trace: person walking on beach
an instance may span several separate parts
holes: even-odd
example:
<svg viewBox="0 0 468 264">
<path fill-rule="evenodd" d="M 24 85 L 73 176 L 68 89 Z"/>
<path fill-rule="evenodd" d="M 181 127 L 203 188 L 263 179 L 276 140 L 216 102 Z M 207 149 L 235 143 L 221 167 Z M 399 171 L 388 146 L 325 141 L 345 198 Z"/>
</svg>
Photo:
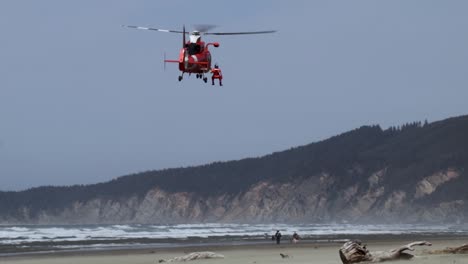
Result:
<svg viewBox="0 0 468 264">
<path fill-rule="evenodd" d="M 276 240 L 276 244 L 280 244 L 281 236 L 282 236 L 279 230 L 278 229 L 275 235 Z"/>
<path fill-rule="evenodd" d="M 293 235 L 292 234 L 292 238 L 291 242 L 295 244 L 299 241 L 300 237 L 299 236 L 295 231 Z"/>
</svg>

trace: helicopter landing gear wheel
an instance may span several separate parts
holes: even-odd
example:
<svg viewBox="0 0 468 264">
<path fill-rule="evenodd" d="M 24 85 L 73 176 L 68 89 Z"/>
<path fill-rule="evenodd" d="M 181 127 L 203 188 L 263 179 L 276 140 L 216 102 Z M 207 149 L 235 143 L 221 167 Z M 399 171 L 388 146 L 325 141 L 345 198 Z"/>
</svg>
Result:
<svg viewBox="0 0 468 264">
<path fill-rule="evenodd" d="M 180 82 L 183 78 L 183 76 L 181 75 L 179 76 L 178 77 L 178 81 Z"/>
<path fill-rule="evenodd" d="M 203 80 L 206 84 L 208 79 L 207 77 L 204 77 Z"/>
</svg>

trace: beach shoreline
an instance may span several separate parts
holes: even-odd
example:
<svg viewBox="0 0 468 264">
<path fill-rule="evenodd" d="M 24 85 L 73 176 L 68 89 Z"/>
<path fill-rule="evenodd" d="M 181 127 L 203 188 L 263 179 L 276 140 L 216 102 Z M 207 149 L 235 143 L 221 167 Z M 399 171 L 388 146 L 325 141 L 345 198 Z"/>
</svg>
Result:
<svg viewBox="0 0 468 264">
<path fill-rule="evenodd" d="M 7 255 L 0 256 L 0 263 L 31 264 L 60 263 L 94 263 L 103 264 L 110 263 L 114 264 L 123 263 L 154 263 L 162 259 L 168 259 L 193 252 L 208 251 L 219 253 L 225 255 L 225 259 L 213 259 L 208 261 L 212 263 L 280 263 L 282 259 L 278 253 L 284 253 L 292 258 L 287 262 L 296 263 L 340 263 L 338 250 L 344 242 L 339 240 L 330 241 L 302 240 L 297 244 L 293 244 L 286 239 L 278 246 L 272 241 L 254 241 L 250 243 L 212 243 L 189 244 L 167 247 L 159 246 L 155 247 L 148 245 L 144 247 L 130 248 L 81 250 L 46 252 L 34 252 L 25 254 Z M 423 258 L 426 263 L 432 263 L 431 259 L 439 260 L 443 258 L 450 262 L 433 262 L 437 263 L 468 263 L 468 255 L 427 255 L 428 250 L 442 249 L 449 246 L 458 246 L 468 243 L 468 236 L 415 236 L 405 235 L 379 236 L 354 236 L 353 239 L 359 239 L 368 245 L 368 250 L 390 250 L 413 241 L 424 240 L 431 242 L 433 247 L 418 247 L 414 253 L 419 258 Z"/>
<path fill-rule="evenodd" d="M 258 246 L 275 244 L 269 236 L 262 237 L 254 236 L 225 236 L 223 237 L 191 237 L 187 239 L 176 239 L 172 238 L 158 239 L 152 239 L 144 238 L 121 240 L 123 239 L 107 240 L 65 241 L 55 242 L 36 242 L 17 245 L 0 245 L 0 257 L 7 257 L 24 255 L 71 254 L 77 252 L 84 254 L 95 252 L 100 252 L 135 251 L 149 249 L 166 249 L 212 247 Z M 343 244 L 345 241 L 358 239 L 362 241 L 377 242 L 400 241 L 433 240 L 461 240 L 468 241 L 468 233 L 459 234 L 455 233 L 451 234 L 371 234 L 357 235 L 355 234 L 303 236 L 299 244 L 320 245 L 324 245 Z M 291 244 L 290 235 L 284 235 L 282 241 L 282 245 Z"/>
</svg>

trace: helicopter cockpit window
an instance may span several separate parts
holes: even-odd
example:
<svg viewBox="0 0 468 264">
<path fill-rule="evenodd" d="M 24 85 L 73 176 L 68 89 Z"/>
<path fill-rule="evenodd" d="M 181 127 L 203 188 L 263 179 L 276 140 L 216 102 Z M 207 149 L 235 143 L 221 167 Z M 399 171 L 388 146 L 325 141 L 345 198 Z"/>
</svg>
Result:
<svg viewBox="0 0 468 264">
<path fill-rule="evenodd" d="M 187 48 L 188 50 L 189 55 L 193 55 L 197 54 L 201 52 L 201 48 L 199 44 L 195 43 L 190 43 Z"/>
</svg>

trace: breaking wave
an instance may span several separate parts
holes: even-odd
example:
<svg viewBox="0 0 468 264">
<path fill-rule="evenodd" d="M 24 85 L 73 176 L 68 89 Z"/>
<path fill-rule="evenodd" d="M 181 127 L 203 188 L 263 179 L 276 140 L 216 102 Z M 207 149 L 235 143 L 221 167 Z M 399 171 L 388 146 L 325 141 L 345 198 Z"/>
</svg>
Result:
<svg viewBox="0 0 468 264">
<path fill-rule="evenodd" d="M 426 225 L 365 225 L 343 224 L 232 224 L 207 223 L 208 224 L 153 225 L 134 224 L 130 225 L 86 225 L 64 226 L 0 226 L 0 255 L 18 255 L 34 252 L 45 252 L 85 250 L 120 249 L 154 247 L 176 247 L 186 245 L 192 246 L 225 243 L 223 244 L 238 245 L 248 243 L 271 243 L 271 236 L 279 229 L 286 240 L 294 232 L 298 232 L 303 239 L 321 242 L 341 241 L 347 238 L 358 236 L 377 235 L 411 235 L 421 236 L 432 235 L 457 235 L 468 237 L 468 226 Z"/>
</svg>

